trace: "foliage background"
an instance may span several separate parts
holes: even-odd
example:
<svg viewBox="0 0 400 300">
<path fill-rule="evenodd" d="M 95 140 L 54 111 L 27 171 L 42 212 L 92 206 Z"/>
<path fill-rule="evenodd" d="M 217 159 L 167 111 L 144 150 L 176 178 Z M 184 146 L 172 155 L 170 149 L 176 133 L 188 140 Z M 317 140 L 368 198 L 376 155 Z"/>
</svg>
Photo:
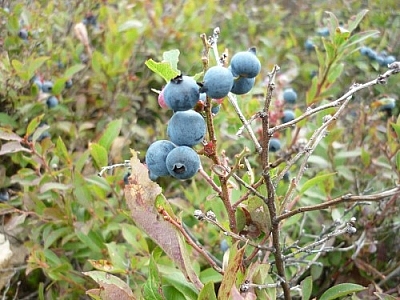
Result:
<svg viewBox="0 0 400 300">
<path fill-rule="evenodd" d="M 200 33 L 210 34 L 217 25 L 221 28 L 220 52 L 227 48 L 231 54 L 256 45 L 263 68 L 252 94 L 243 96 L 239 103 L 245 115 L 250 116 L 255 113 L 265 92 L 265 78 L 275 63 L 281 67 L 281 88 L 288 84 L 299 92 L 299 100 L 295 107 L 297 115 L 306 110 L 306 94 L 311 85 L 311 73 L 319 69 L 317 56 L 304 50 L 304 42 L 311 37 L 322 50 L 322 43 L 316 29 L 327 26 L 326 10 L 332 11 L 343 24 L 364 8 L 370 9 L 357 31 L 376 29 L 380 34 L 363 42 L 377 51 L 386 51 L 400 58 L 400 17 L 397 1 L 308 1 L 273 1 L 262 4 L 258 1 L 204 1 L 139 1 L 1 1 L 0 20 L 0 126 L 17 134 L 28 151 L 0 153 L 0 192 L 10 194 L 10 201 L 1 206 L 3 229 L 15 252 L 25 251 L 27 258 L 1 272 L 3 295 L 10 298 L 84 299 L 86 290 L 96 287 L 96 283 L 82 272 L 103 268 L 127 281 L 136 297 L 140 297 L 148 275 L 149 256 L 153 258 L 163 276 L 164 296 L 174 295 L 175 299 L 192 299 L 186 285 L 177 283 L 178 274 L 171 263 L 155 244 L 134 226 L 123 196 L 125 168 L 116 169 L 102 177 L 97 176 L 100 167 L 130 159 L 130 148 L 139 151 L 141 161 L 150 143 L 166 137 L 165 125 L 172 114 L 158 107 L 157 95 L 152 89 L 160 90 L 165 83 L 145 66 L 146 59 L 162 60 L 162 52 L 174 49 L 180 49 L 179 69 L 185 74 L 194 75 L 202 72 Z M 346 115 L 316 150 L 308 167 L 305 180 L 320 175 L 336 172 L 334 176 L 308 190 L 299 201 L 299 205 L 311 205 L 346 193 L 361 194 L 387 189 L 399 183 L 398 142 L 391 134 L 388 122 L 393 121 L 399 112 L 398 100 L 392 118 L 382 114 L 374 104 L 383 95 L 398 99 L 399 81 L 393 76 L 388 84 L 364 90 L 357 94 Z M 355 208 L 351 212 L 357 219 L 357 235 L 337 238 L 333 244 L 353 245 L 357 240 L 363 242 L 356 257 L 352 256 L 355 251 L 326 253 L 304 276 L 311 275 L 314 282 L 313 295 L 318 296 L 331 285 L 343 282 L 352 282 L 386 291 L 394 291 L 399 281 L 398 276 L 376 285 L 400 265 L 398 253 L 400 249 L 398 198 Z M 223 258 L 221 242 L 231 245 L 232 241 L 223 237 L 214 227 L 199 222 L 192 216 L 194 208 L 212 209 L 220 220 L 226 220 L 223 208 L 206 182 L 198 176 L 182 183 L 166 177 L 159 182 L 165 195 L 202 244 L 219 259 Z M 354 82 L 364 82 L 374 78 L 383 70 L 378 64 L 367 59 L 356 50 L 343 57 L 344 71 L 318 103 L 337 98 Z M 321 225 L 329 226 L 337 216 L 342 216 L 346 207 L 310 213 L 303 219 L 296 217 L 285 223 L 283 230 L 288 243 L 301 238 L 305 243 L 321 232 Z M 219 151 L 225 150 L 228 157 L 233 157 L 245 146 L 255 150 L 249 139 L 234 137 L 241 124 L 227 101 L 214 121 L 218 129 Z M 50 110 L 45 103 L 46 99 L 30 81 L 35 73 L 55 83 L 53 92 L 61 103 Z M 87 48 L 74 31 L 75 25 L 91 15 L 97 16 L 97 24 L 87 26 L 89 43 L 93 53 L 90 61 Z M 218 282 L 221 278 L 199 258 L 192 263 L 202 279 Z M 302 124 L 302 138 L 307 138 L 323 115 L 319 115 Z M 292 143 L 294 129 L 281 132 L 279 137 L 285 147 Z M 27 41 L 17 37 L 21 27 L 29 32 Z M 65 81 L 72 76 L 73 88 L 64 88 Z M 50 139 L 37 139 L 46 129 L 50 134 Z M 259 163 L 256 159 L 248 158 L 256 171 Z M 210 162 L 202 159 L 204 170 L 210 169 Z M 36 128 L 40 122 L 45 122 L 49 127 Z M 238 199 L 242 191 L 238 190 L 232 199 Z M 32 144 L 27 144 L 29 135 L 33 135 Z"/>
</svg>

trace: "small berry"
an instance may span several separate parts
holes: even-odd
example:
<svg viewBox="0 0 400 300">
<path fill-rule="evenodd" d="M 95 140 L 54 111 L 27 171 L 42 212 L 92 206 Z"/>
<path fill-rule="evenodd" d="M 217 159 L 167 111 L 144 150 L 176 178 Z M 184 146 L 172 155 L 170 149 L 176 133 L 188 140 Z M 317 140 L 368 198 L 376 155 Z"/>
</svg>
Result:
<svg viewBox="0 0 400 300">
<path fill-rule="evenodd" d="M 321 36 L 326 37 L 330 35 L 329 28 L 325 27 L 317 29 L 317 35 Z"/>
<path fill-rule="evenodd" d="M 287 182 L 290 180 L 290 172 L 289 171 L 285 173 L 283 177 L 283 179 L 286 183 Z"/>
<path fill-rule="evenodd" d="M 385 66 L 385 58 L 383 56 L 379 55 L 377 55 L 375 59 L 377 63 L 381 66 Z"/>
<path fill-rule="evenodd" d="M 9 201 L 10 198 L 9 195 L 8 191 L 5 189 L 1 189 L 0 192 L 0 202 L 5 202 Z"/>
<path fill-rule="evenodd" d="M 185 111 L 181 111 L 175 112 L 168 123 L 167 129 L 167 133 L 171 141 L 175 144 L 179 146 L 188 146 L 190 147 L 198 144 L 202 142 L 206 133 L 206 124 L 204 118 L 198 113 L 192 110 Z"/>
<path fill-rule="evenodd" d="M 165 140 L 158 140 L 150 145 L 146 153 L 145 160 L 147 166 L 149 171 L 149 176 L 152 181 L 156 181 L 158 177 L 170 175 L 166 165 L 166 158 L 169 153 L 176 147 L 171 141 Z"/>
<path fill-rule="evenodd" d="M 254 47 L 249 49 L 249 51 L 245 51 L 239 52 L 234 55 L 231 60 L 231 66 L 232 74 L 236 77 L 238 76 L 250 78 L 256 77 L 261 71 L 261 64 L 259 60 L 256 55 L 256 50 Z"/>
<path fill-rule="evenodd" d="M 53 86 L 53 82 L 51 81 L 44 81 L 42 84 L 42 91 L 45 93 L 51 93 L 52 91 Z"/>
<path fill-rule="evenodd" d="M 294 114 L 293 110 L 285 110 L 283 113 L 282 120 L 281 118 L 282 122 L 282 123 L 286 123 L 291 121 L 295 119 L 295 112 Z"/>
<path fill-rule="evenodd" d="M 310 52 L 315 49 L 315 45 L 312 40 L 308 39 L 307 39 L 304 44 L 304 46 L 308 53 L 309 52 Z"/>
<path fill-rule="evenodd" d="M 211 109 L 212 114 L 214 115 L 218 114 L 219 110 L 220 112 L 221 105 L 219 104 L 215 105 L 213 105 Z"/>
<path fill-rule="evenodd" d="M 296 102 L 297 98 L 297 93 L 292 88 L 288 88 L 284 90 L 283 94 L 283 98 L 286 103 L 293 104 Z"/>
<path fill-rule="evenodd" d="M 198 171 L 200 167 L 200 159 L 197 153 L 192 148 L 185 146 L 179 146 L 170 151 L 166 159 L 166 166 L 168 170 L 170 175 L 178 179 L 188 179 L 194 176 Z"/>
<path fill-rule="evenodd" d="M 281 147 L 281 143 L 280 143 L 279 139 L 275 138 L 271 138 L 269 144 L 269 151 L 271 152 L 275 152 L 279 151 Z"/>
<path fill-rule="evenodd" d="M 359 51 L 360 51 L 361 56 L 362 55 L 369 56 L 369 52 L 370 53 L 372 49 L 366 46 L 362 46 Z"/>
<path fill-rule="evenodd" d="M 207 70 L 204 76 L 203 81 L 203 85 L 200 89 L 200 93 L 206 93 L 209 97 L 217 99 L 223 98 L 227 96 L 231 89 L 233 85 L 233 76 L 229 69 L 221 66 L 213 66 Z"/>
<path fill-rule="evenodd" d="M 123 180 L 125 185 L 128 185 L 129 183 L 129 177 L 131 174 L 132 173 L 128 172 L 124 175 Z"/>
<path fill-rule="evenodd" d="M 65 88 L 69 89 L 70 88 L 72 87 L 73 83 L 72 79 L 68 79 L 65 83 Z"/>
<path fill-rule="evenodd" d="M 48 107 L 49 108 L 53 108 L 57 106 L 59 102 L 57 98 L 54 96 L 50 96 L 46 101 L 46 103 Z"/>
<path fill-rule="evenodd" d="M 384 61 L 384 65 L 387 66 L 390 64 L 391 64 L 396 61 L 396 58 L 392 55 L 390 55 L 386 57 Z"/>
<path fill-rule="evenodd" d="M 164 91 L 164 98 L 166 105 L 174 111 L 183 111 L 191 109 L 195 106 L 198 101 L 200 96 L 199 87 L 196 82 L 192 77 L 179 75 L 173 79 L 165 86 Z"/>
<path fill-rule="evenodd" d="M 237 95 L 240 95 L 248 93 L 254 86 L 255 82 L 255 78 L 254 78 L 239 77 L 234 80 L 234 83 L 232 87 L 231 92 Z"/>
<path fill-rule="evenodd" d="M 26 29 L 21 29 L 18 34 L 19 37 L 24 40 L 27 40 L 28 36 L 28 33 Z"/>
</svg>

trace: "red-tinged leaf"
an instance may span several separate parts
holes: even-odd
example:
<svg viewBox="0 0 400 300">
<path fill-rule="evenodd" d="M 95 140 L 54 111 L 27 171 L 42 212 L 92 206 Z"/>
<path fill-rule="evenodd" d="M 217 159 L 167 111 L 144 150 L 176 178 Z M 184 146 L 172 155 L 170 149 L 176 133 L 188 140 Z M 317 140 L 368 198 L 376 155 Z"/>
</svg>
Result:
<svg viewBox="0 0 400 300">
<path fill-rule="evenodd" d="M 220 300 L 227 299 L 231 299 L 231 292 L 233 287 L 235 287 L 236 280 L 241 264 L 242 266 L 244 251 L 245 253 L 245 247 L 241 247 L 236 253 L 233 253 L 233 256 L 230 258 L 227 269 L 225 271 L 218 294 L 218 299 Z M 235 244 L 232 248 L 233 249 L 237 248 Z"/>
<path fill-rule="evenodd" d="M 92 271 L 88 272 L 83 272 L 83 274 L 90 277 L 99 284 L 100 288 L 99 290 L 90 290 L 90 294 L 98 296 L 103 300 L 107 299 L 130 300 L 134 300 L 135 298 L 129 286 L 123 281 L 117 277 L 108 273 L 100 271 Z"/>
<path fill-rule="evenodd" d="M 21 141 L 22 139 L 21 137 L 7 128 L 0 128 L 0 139 L 5 140 L 11 141 L 9 140 L 16 141 Z"/>
<path fill-rule="evenodd" d="M 0 155 L 8 154 L 10 153 L 14 153 L 22 151 L 27 152 L 31 152 L 30 150 L 22 146 L 19 142 L 15 141 L 13 141 L 2 145 L 1 149 L 0 150 Z"/>
<path fill-rule="evenodd" d="M 130 162 L 131 166 L 131 174 L 129 178 L 129 183 L 125 187 L 125 194 L 127 203 L 136 226 L 152 238 L 174 262 L 183 273 L 188 281 L 192 282 L 197 289 L 201 289 L 203 285 L 192 268 L 191 262 L 186 250 L 185 244 L 181 235 L 175 227 L 161 216 L 156 209 L 155 204 L 157 197 L 163 197 L 161 187 L 156 183 L 149 179 L 147 168 L 138 160 L 136 152 L 132 151 L 132 157 Z"/>
</svg>

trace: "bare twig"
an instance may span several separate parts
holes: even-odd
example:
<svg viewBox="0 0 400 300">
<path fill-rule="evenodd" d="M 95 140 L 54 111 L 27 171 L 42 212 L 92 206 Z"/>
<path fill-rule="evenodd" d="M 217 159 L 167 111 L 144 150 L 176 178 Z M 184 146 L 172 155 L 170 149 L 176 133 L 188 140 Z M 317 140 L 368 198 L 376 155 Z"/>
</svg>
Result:
<svg viewBox="0 0 400 300">
<path fill-rule="evenodd" d="M 276 218 L 276 221 L 279 222 L 283 220 L 291 217 L 297 214 L 309 211 L 321 210 L 337 205 L 341 203 L 346 203 L 362 201 L 379 201 L 387 197 L 396 195 L 400 195 L 400 185 L 396 187 L 382 192 L 368 195 L 356 195 L 346 194 L 332 200 L 330 200 L 320 204 L 311 206 L 300 207 L 292 211 L 282 214 Z"/>
</svg>

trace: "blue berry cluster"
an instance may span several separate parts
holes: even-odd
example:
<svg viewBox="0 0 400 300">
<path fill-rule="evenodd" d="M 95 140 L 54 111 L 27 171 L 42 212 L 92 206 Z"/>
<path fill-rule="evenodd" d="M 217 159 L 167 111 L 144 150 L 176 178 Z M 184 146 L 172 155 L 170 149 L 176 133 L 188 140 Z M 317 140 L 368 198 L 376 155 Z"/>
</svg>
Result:
<svg viewBox="0 0 400 300">
<path fill-rule="evenodd" d="M 219 65 L 211 67 L 204 74 L 203 82 L 199 84 L 190 76 L 179 75 L 166 84 L 158 96 L 158 102 L 161 107 L 170 109 L 174 112 L 167 126 L 168 140 L 158 140 L 151 144 L 147 151 L 145 159 L 149 172 L 150 179 L 154 181 L 163 176 L 171 176 L 178 179 L 188 179 L 194 176 L 200 168 L 200 159 L 193 147 L 199 144 L 204 140 L 206 133 L 206 123 L 203 115 L 199 113 L 205 105 L 207 96 L 213 99 L 211 111 L 214 116 L 220 109 L 221 100 L 231 92 L 239 95 L 247 93 L 253 88 L 256 76 L 260 73 L 261 63 L 257 57 L 255 48 L 251 48 L 247 51 L 239 52 L 231 58 L 231 65 L 227 68 Z"/>
<path fill-rule="evenodd" d="M 364 46 L 360 48 L 360 51 L 361 55 L 365 56 L 371 60 L 371 61 L 375 61 L 382 67 L 386 67 L 390 64 L 396 61 L 396 57 L 387 53 L 386 51 L 382 51 L 378 53 L 378 52 L 369 47 L 365 46 Z"/>
</svg>

